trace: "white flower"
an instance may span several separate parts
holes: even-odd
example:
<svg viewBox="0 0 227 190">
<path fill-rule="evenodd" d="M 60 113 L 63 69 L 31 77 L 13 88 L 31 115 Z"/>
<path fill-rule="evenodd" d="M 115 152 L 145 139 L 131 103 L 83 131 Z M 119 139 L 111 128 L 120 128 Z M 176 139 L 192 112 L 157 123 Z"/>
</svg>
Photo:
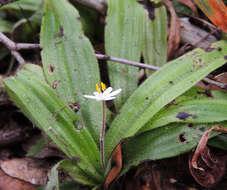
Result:
<svg viewBox="0 0 227 190">
<path fill-rule="evenodd" d="M 86 98 L 95 99 L 97 101 L 105 101 L 112 100 L 116 98 L 115 96 L 121 92 L 121 89 L 116 90 L 112 92 L 112 87 L 108 87 L 106 90 L 106 86 L 105 84 L 101 82 L 101 91 L 98 85 L 97 83 L 96 86 L 96 90 L 97 91 L 93 92 L 94 96 L 90 95 L 82 95 Z"/>
</svg>

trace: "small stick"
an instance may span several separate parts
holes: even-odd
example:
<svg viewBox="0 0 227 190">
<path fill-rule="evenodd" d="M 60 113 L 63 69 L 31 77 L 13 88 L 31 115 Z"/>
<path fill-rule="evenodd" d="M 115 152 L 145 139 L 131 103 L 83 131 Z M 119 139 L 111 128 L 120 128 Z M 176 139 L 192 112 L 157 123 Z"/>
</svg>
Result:
<svg viewBox="0 0 227 190">
<path fill-rule="evenodd" d="M 11 51 L 11 53 L 16 59 L 21 66 L 24 65 L 25 61 L 22 56 L 21 56 L 19 52 L 15 51 Z"/>
<path fill-rule="evenodd" d="M 28 49 L 32 49 L 41 48 L 40 45 L 41 44 L 22 43 L 16 43 L 11 40 L 5 35 L 1 32 L 0 33 L 0 42 L 1 42 L 10 50 L 11 50 L 12 55 L 14 56 L 21 66 L 26 62 L 17 50 Z M 155 70 L 155 71 L 160 69 L 160 67 L 146 64 L 141 63 L 127 60 L 126 59 L 118 58 L 115 57 L 102 54 L 95 54 L 97 59 L 103 60 L 107 60 L 120 63 L 129 65 L 142 68 L 153 70 Z M 202 79 L 208 83 L 213 84 L 223 89 L 227 88 L 227 85 L 205 77 L 206 78 Z"/>
<path fill-rule="evenodd" d="M 6 44 L 6 47 L 12 51 L 17 51 L 23 49 L 31 49 L 40 48 L 40 45 L 39 44 L 25 43 L 16 43 L 14 42 L 1 32 L 0 33 L 0 42 L 2 42 L 5 46 Z"/>
<path fill-rule="evenodd" d="M 213 80 L 210 79 L 206 77 L 203 79 L 202 80 L 206 82 L 217 86 L 223 89 L 227 89 L 227 84 L 226 84 Z"/>
<path fill-rule="evenodd" d="M 96 58 L 99 59 L 103 60 L 107 60 L 115 62 L 117 62 L 125 64 L 134 66 L 138 67 L 143 68 L 154 70 L 158 70 L 159 68 L 160 67 L 150 65 L 137 62 L 131 61 L 124 59 L 114 57 L 106 55 L 100 54 L 96 54 Z"/>
<path fill-rule="evenodd" d="M 24 49 L 26 49 L 37 48 L 41 46 L 38 44 L 21 43 L 16 43 L 11 40 L 5 35 L 1 32 L 0 33 L 0 42 L 4 44 L 11 52 L 11 53 L 16 59 L 20 65 L 20 67 L 18 68 L 20 68 L 25 64 L 25 60 L 24 59 L 17 50 Z"/>
</svg>

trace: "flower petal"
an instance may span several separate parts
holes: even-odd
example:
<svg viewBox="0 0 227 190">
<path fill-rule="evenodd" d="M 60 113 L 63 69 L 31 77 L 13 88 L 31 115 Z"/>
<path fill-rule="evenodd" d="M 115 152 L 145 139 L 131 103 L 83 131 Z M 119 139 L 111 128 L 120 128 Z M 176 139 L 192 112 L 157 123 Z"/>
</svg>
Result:
<svg viewBox="0 0 227 190">
<path fill-rule="evenodd" d="M 96 91 L 92 93 L 96 96 L 100 94 Z"/>
<path fill-rule="evenodd" d="M 114 96 L 120 93 L 122 89 L 117 89 L 119 90 L 116 90 L 109 94 L 110 96 Z"/>
<path fill-rule="evenodd" d="M 93 99 L 97 99 L 97 97 L 96 96 L 86 95 L 82 95 L 86 98 Z"/>
<path fill-rule="evenodd" d="M 115 99 L 117 97 L 106 97 L 105 96 L 104 101 L 107 101 Z"/>
<path fill-rule="evenodd" d="M 108 87 L 103 93 L 104 96 L 111 93 L 112 91 L 112 87 Z"/>
</svg>

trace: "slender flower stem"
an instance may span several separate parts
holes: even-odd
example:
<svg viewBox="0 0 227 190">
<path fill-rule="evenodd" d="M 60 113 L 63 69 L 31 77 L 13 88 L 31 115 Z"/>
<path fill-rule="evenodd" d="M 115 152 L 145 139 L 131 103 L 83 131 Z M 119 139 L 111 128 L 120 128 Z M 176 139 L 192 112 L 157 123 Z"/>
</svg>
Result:
<svg viewBox="0 0 227 190">
<path fill-rule="evenodd" d="M 102 127 L 100 137 L 100 155 L 103 169 L 105 169 L 104 153 L 104 144 L 105 128 L 105 103 L 106 102 L 102 101 L 102 108 L 103 114 L 102 123 Z"/>
</svg>

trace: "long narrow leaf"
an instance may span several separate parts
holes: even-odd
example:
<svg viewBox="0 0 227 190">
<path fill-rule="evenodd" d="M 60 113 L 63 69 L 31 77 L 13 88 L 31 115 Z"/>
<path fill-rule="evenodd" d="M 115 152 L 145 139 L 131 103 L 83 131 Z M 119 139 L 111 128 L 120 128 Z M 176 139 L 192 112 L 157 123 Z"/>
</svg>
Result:
<svg viewBox="0 0 227 190">
<path fill-rule="evenodd" d="M 157 71 L 144 82 L 133 94 L 127 101 L 122 108 L 119 115 L 116 117 L 107 133 L 105 140 L 105 147 L 106 159 L 108 160 L 112 151 L 122 139 L 135 135 L 137 131 L 141 129 L 152 117 L 166 105 L 180 95 L 189 89 L 204 77 L 212 71 L 226 63 L 225 56 L 227 49 L 226 41 L 220 41 L 205 51 L 201 49 L 196 49 L 173 61 L 167 64 Z"/>
<path fill-rule="evenodd" d="M 45 15 L 42 21 L 41 36 L 42 58 L 45 76 L 49 84 L 54 88 L 58 95 L 60 97 L 68 103 L 77 103 L 80 107 L 80 112 L 83 124 L 87 127 L 91 134 L 98 144 L 99 134 L 101 126 L 101 119 L 102 115 L 101 108 L 101 104 L 94 101 L 86 100 L 83 97 L 84 94 L 91 94 L 95 88 L 95 84 L 100 82 L 99 71 L 97 61 L 94 52 L 90 43 L 83 33 L 80 21 L 80 17 L 76 9 L 66 0 L 45 0 Z"/>
<path fill-rule="evenodd" d="M 105 31 L 105 45 L 106 53 L 109 55 L 133 61 L 139 61 L 140 59 L 142 48 L 142 43 L 143 14 L 144 10 L 138 2 L 134 0 L 108 0 L 108 11 L 106 20 L 107 24 Z M 126 100 L 132 93 L 136 89 L 137 85 L 137 80 L 138 70 L 137 68 L 125 65 L 117 64 L 113 62 L 108 62 L 108 67 L 111 86 L 116 89 L 120 88 L 124 89 L 121 94 L 115 101 L 116 108 L 119 109 Z"/>
<path fill-rule="evenodd" d="M 130 167 L 137 165 L 144 160 L 154 160 L 172 157 L 181 154 L 190 150 L 195 147 L 201 138 L 204 131 L 208 129 L 215 124 L 197 124 L 192 127 L 188 124 L 171 124 L 164 127 L 158 128 L 148 132 L 146 132 L 136 137 L 130 139 L 125 143 L 123 147 L 124 159 L 123 169 L 121 174 L 125 173 Z M 211 137 L 216 135 L 219 133 L 213 133 Z M 223 126 L 226 126 L 227 123 L 223 123 Z"/>
<path fill-rule="evenodd" d="M 150 130 L 154 128 L 160 127 L 174 122 L 193 123 L 207 123 L 218 122 L 222 121 L 227 120 L 227 100 L 221 99 L 223 100 L 210 100 L 204 99 L 202 100 L 196 100 L 188 101 L 181 103 L 177 105 L 170 106 L 169 109 L 164 109 L 156 114 L 142 129 L 140 132 L 142 132 Z"/>
<path fill-rule="evenodd" d="M 100 165 L 99 152 L 95 142 L 85 127 L 81 129 L 78 125 L 78 116 L 60 99 L 59 99 L 54 90 L 47 85 L 42 74 L 41 68 L 33 65 L 27 65 L 24 70 L 19 72 L 16 77 L 11 77 L 4 80 L 8 92 L 10 96 L 27 117 L 38 127 L 46 132 L 52 139 L 70 159 L 77 158 L 77 165 L 86 173 L 91 176 L 91 180 L 102 181 L 102 170 Z"/>
<path fill-rule="evenodd" d="M 162 66 L 166 63 L 167 59 L 167 18 L 166 11 L 165 7 L 154 8 L 154 19 L 150 19 L 147 11 L 144 12 L 145 16 L 144 15 L 143 27 L 144 31 L 143 38 L 143 53 L 144 59 L 146 64 L 149 64 L 158 66 Z"/>
</svg>

